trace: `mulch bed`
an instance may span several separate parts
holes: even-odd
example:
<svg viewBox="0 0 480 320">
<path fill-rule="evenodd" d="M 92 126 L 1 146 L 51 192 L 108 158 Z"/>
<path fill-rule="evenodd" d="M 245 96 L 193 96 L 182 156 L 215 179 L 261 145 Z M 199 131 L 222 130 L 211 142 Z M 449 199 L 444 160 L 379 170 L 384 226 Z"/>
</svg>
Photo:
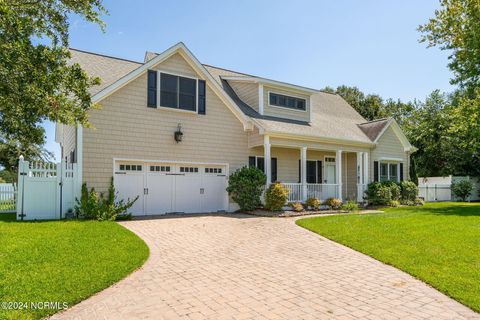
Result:
<svg viewBox="0 0 480 320">
<path fill-rule="evenodd" d="M 348 213 L 355 214 L 378 213 L 383 213 L 383 211 L 377 210 L 377 208 L 373 209 L 372 207 L 367 209 L 361 209 L 355 212 L 350 212 L 342 210 L 320 210 L 316 211 L 312 210 L 306 210 L 301 212 L 291 211 L 278 211 L 274 212 L 266 210 L 259 209 L 252 211 L 248 211 L 242 212 L 246 214 L 264 217 L 293 217 L 315 215 L 320 215 L 343 214 Z"/>
</svg>

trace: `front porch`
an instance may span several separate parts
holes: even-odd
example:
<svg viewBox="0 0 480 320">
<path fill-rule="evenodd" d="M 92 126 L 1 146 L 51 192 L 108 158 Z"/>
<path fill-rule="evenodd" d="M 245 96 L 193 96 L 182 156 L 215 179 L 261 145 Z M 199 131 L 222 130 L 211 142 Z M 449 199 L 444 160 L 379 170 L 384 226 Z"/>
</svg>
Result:
<svg viewBox="0 0 480 320">
<path fill-rule="evenodd" d="M 299 146 L 300 141 L 295 141 L 278 143 L 278 141 L 265 136 L 263 145 L 251 147 L 251 155 L 249 159 L 249 166 L 255 166 L 264 171 L 267 177 L 267 186 L 274 182 L 281 182 L 289 191 L 288 202 L 303 202 L 311 197 L 315 197 L 323 201 L 329 198 L 337 198 L 343 201 L 352 200 L 359 202 L 364 202 L 364 192 L 369 180 L 369 150 L 350 149 L 335 145 L 316 145 L 311 143 Z"/>
</svg>

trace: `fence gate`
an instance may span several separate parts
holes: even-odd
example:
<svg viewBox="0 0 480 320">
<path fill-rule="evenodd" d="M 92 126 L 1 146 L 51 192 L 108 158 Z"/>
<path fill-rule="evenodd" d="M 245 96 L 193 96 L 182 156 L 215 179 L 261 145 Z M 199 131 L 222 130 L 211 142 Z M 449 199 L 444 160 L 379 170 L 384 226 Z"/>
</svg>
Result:
<svg viewBox="0 0 480 320">
<path fill-rule="evenodd" d="M 0 183 L 0 213 L 6 213 L 15 212 L 16 210 L 17 191 L 16 186 L 15 184 L 7 183 Z"/>
<path fill-rule="evenodd" d="M 64 162 L 58 163 L 27 162 L 21 157 L 19 162 L 18 187 L 17 220 L 61 219 L 69 210 L 73 209 L 75 196 L 77 195 L 78 187 L 77 183 L 78 179 L 77 168 L 77 164 L 68 164 Z"/>
</svg>

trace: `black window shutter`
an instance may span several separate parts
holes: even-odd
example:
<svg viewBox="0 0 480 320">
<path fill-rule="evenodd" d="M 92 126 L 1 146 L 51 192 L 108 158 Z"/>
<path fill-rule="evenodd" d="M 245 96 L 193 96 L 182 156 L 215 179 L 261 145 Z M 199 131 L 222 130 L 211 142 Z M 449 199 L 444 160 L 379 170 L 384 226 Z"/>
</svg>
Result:
<svg viewBox="0 0 480 320">
<path fill-rule="evenodd" d="M 317 161 L 317 183 L 323 183 L 322 170 L 323 172 L 322 167 L 322 161 Z"/>
<path fill-rule="evenodd" d="M 403 163 L 400 163 L 400 181 L 403 181 L 404 179 L 404 172 Z"/>
<path fill-rule="evenodd" d="M 206 82 L 203 80 L 199 80 L 198 85 L 199 89 L 198 90 L 198 114 L 206 115 Z"/>
<path fill-rule="evenodd" d="M 147 88 L 147 106 L 149 107 L 156 108 L 157 106 L 157 71 L 152 70 L 148 70 L 148 76 L 147 83 L 148 81 Z"/>
<path fill-rule="evenodd" d="M 379 181 L 379 165 L 378 161 L 374 161 L 374 181 L 377 182 Z"/>
<path fill-rule="evenodd" d="M 272 182 L 276 182 L 277 180 L 277 158 L 271 158 L 271 180 Z"/>
<path fill-rule="evenodd" d="M 249 167 L 255 167 L 256 165 L 255 160 L 255 156 L 249 156 Z"/>
<path fill-rule="evenodd" d="M 298 163 L 298 172 L 299 174 L 298 177 L 299 175 L 298 179 L 298 183 L 301 183 L 301 160 L 299 160 Z"/>
</svg>

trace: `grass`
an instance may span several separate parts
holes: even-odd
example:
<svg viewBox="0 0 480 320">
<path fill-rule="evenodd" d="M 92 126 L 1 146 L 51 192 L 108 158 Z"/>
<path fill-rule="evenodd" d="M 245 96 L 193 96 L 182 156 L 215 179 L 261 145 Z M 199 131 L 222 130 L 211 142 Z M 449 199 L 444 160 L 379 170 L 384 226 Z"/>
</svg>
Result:
<svg viewBox="0 0 480 320">
<path fill-rule="evenodd" d="M 142 265 L 149 255 L 148 246 L 133 233 L 114 222 L 75 221 L 16 222 L 14 214 L 0 214 L 0 302 L 40 302 L 44 301 L 66 303 L 70 306 L 115 283 Z M 38 319 L 54 313 L 59 310 L 47 309 L 6 310 L 2 305 L 0 309 L 0 319 Z"/>
<path fill-rule="evenodd" d="M 396 267 L 431 285 L 437 289 L 478 312 L 480 311 L 480 203 L 451 203 L 429 203 L 422 207 L 403 207 L 386 209 L 384 214 L 345 215 L 300 219 L 296 223 L 300 226 L 368 255 L 378 260 Z"/>
</svg>

